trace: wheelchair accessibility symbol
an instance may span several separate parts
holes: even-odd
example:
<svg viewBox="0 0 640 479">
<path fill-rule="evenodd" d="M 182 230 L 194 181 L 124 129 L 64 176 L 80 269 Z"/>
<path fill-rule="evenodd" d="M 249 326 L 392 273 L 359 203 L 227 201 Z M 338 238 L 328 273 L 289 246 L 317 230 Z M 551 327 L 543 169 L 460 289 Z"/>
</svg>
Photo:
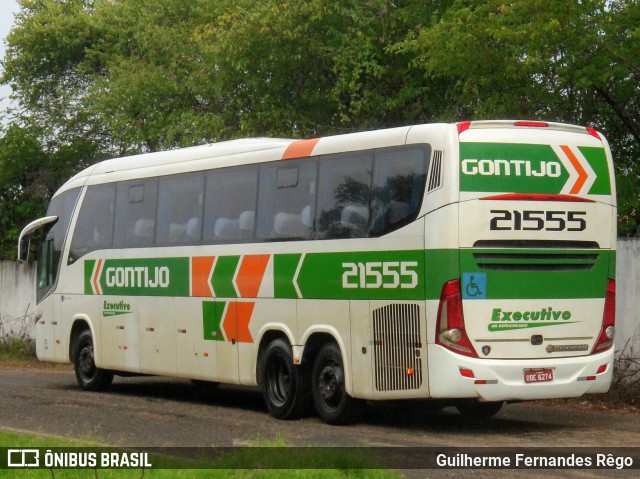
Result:
<svg viewBox="0 0 640 479">
<path fill-rule="evenodd" d="M 463 299 L 486 299 L 486 273 L 475 272 L 473 273 L 463 273 L 462 292 Z"/>
</svg>

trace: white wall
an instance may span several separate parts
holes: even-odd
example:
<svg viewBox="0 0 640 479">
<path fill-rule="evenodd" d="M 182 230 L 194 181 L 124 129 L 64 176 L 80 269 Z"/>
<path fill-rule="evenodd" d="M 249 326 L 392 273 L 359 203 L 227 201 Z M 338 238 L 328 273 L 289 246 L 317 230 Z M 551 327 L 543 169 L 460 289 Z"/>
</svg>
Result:
<svg viewBox="0 0 640 479">
<path fill-rule="evenodd" d="M 619 239 L 617 244 L 616 281 L 616 351 L 621 352 L 627 344 L 627 353 L 632 352 L 638 355 L 640 351 L 640 239 L 632 238 L 628 239 Z"/>
<path fill-rule="evenodd" d="M 32 338 L 35 306 L 35 267 L 31 265 L 21 264 L 9 261 L 0 261 L 0 333 L 4 341 L 13 338 Z"/>
</svg>

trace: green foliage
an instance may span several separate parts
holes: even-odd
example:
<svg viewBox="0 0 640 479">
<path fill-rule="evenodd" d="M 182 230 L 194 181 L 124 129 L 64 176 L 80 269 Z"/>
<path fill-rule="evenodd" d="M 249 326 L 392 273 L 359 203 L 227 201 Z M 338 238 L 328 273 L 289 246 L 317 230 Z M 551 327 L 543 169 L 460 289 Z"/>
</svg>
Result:
<svg viewBox="0 0 640 479">
<path fill-rule="evenodd" d="M 35 352 L 32 344 L 24 339 L 17 339 L 9 340 L 5 337 L 0 343 L 0 362 L 6 364 L 29 364 L 35 360 Z"/>
<path fill-rule="evenodd" d="M 21 227 L 39 215 L 45 209 L 48 200 L 47 179 L 41 173 L 41 165 L 46 165 L 48 159 L 41 149 L 37 138 L 13 124 L 8 130 L 4 137 L 0 139 L 0 230 L 2 234 L 0 238 L 0 258 L 15 258 L 15 247 Z"/>
<path fill-rule="evenodd" d="M 620 178 L 621 235 L 640 235 L 636 212 L 640 158 L 640 0 L 566 2 L 562 0 L 426 0 L 336 0 L 266 0 L 261 2 L 238 0 L 19 0 L 22 7 L 9 38 L 2 81 L 11 84 L 20 106 L 16 122 L 35 136 L 44 156 L 34 155 L 28 165 L 63 164 L 62 172 L 75 171 L 104 157 L 159 150 L 248 136 L 308 137 L 411 123 L 491 118 L 523 118 L 555 120 L 597 127 L 610 140 Z M 21 224 L 18 217 L 8 216 L 4 223 Z M 25 202 L 27 213 L 42 205 Z M 67 148 L 66 161 L 58 156 L 59 150 Z"/>
<path fill-rule="evenodd" d="M 620 235 L 635 236 L 640 234 L 638 219 L 640 150 L 640 2 L 633 0 L 610 2 L 603 0 L 586 0 L 579 2 L 550 1 L 546 0 L 486 1 L 456 0 L 436 24 L 408 37 L 398 48 L 414 56 L 414 60 L 431 82 L 438 79 L 448 86 L 445 93 L 447 101 L 441 117 L 448 120 L 467 118 L 527 118 L 552 120 L 592 126 L 603 132 L 610 142 L 618 172 L 619 185 Z"/>
<path fill-rule="evenodd" d="M 76 171 L 88 165 L 87 160 L 95 157 L 95 147 L 89 142 L 81 138 L 74 138 L 70 144 L 56 144 L 54 151 L 48 151 L 41 143 L 39 130 L 20 127 L 14 124 L 9 127 L 0 141 L 0 259 L 15 259 L 18 239 L 21 228 L 34 219 L 43 216 L 52 195 L 58 187 Z"/>
</svg>

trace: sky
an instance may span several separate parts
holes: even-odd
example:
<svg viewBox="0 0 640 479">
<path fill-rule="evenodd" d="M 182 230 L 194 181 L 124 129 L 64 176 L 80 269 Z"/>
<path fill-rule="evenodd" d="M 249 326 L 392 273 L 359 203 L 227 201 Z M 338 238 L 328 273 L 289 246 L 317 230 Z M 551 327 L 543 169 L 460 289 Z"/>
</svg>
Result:
<svg viewBox="0 0 640 479">
<path fill-rule="evenodd" d="M 13 24 L 14 18 L 14 14 L 20 9 L 16 0 L 0 0 L 0 58 L 4 58 L 6 46 L 5 39 L 9 32 Z M 11 94 L 11 88 L 7 85 L 0 85 L 0 113 L 4 113 L 9 105 L 9 101 L 5 98 Z M 2 72 L 2 68 L 0 65 L 0 72 Z"/>
</svg>

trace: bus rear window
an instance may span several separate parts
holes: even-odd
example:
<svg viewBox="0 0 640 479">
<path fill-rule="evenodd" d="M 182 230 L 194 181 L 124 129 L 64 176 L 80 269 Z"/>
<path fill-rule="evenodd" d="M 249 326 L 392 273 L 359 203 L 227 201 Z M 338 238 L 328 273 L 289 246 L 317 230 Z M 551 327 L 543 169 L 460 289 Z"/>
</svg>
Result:
<svg viewBox="0 0 640 479">
<path fill-rule="evenodd" d="M 415 218 L 421 205 L 427 173 L 427 159 L 430 155 L 425 147 L 409 147 L 380 150 L 376 152 L 372 193 L 372 203 L 371 236 L 378 236 L 394 230 L 407 224 Z"/>
</svg>

